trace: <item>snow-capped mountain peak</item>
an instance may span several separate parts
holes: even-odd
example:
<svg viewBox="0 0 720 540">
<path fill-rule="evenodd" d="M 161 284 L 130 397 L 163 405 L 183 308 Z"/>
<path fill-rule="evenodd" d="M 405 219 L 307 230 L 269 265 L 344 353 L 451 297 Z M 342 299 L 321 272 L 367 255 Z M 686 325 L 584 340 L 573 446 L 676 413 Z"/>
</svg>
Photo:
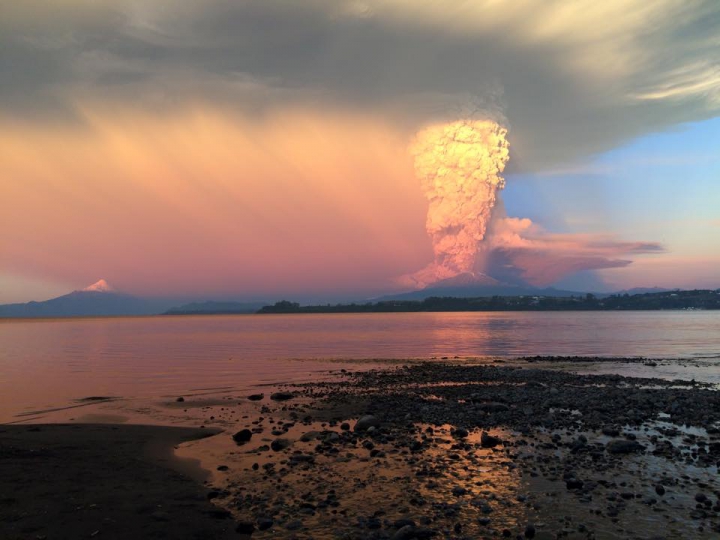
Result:
<svg viewBox="0 0 720 540">
<path fill-rule="evenodd" d="M 108 284 L 106 280 L 102 279 L 93 284 L 81 290 L 87 292 L 115 292 L 115 290 L 112 286 Z"/>
</svg>

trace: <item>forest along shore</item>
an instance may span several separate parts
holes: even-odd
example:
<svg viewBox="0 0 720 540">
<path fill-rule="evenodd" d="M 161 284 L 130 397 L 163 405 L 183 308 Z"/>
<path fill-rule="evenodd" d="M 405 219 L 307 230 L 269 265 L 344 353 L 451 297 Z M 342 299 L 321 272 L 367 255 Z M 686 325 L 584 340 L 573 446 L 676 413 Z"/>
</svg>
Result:
<svg viewBox="0 0 720 540">
<path fill-rule="evenodd" d="M 720 461 L 720 393 L 707 384 L 605 375 L 580 375 L 547 369 L 426 363 L 402 367 L 342 374 L 337 382 L 288 386 L 272 399 L 256 394 L 248 403 L 257 409 L 236 430 L 207 440 L 222 457 L 213 479 L 212 499 L 236 517 L 239 531 L 257 538 L 317 538 L 378 539 L 519 537 L 528 538 L 710 538 L 720 532 L 718 465 Z M 193 451 L 202 452 L 206 441 L 199 442 Z"/>
</svg>

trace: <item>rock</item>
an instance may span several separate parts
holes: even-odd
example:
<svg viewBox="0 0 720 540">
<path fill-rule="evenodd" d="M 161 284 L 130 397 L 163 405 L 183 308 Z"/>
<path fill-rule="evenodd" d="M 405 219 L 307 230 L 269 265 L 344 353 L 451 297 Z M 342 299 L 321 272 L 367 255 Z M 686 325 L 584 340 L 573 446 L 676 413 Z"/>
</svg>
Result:
<svg viewBox="0 0 720 540">
<path fill-rule="evenodd" d="M 659 484 L 655 486 L 655 491 L 657 495 L 662 496 L 664 495 L 666 491 L 663 485 Z"/>
<path fill-rule="evenodd" d="M 566 481 L 566 486 L 568 490 L 580 489 L 583 487 L 584 483 L 582 480 L 575 478 L 571 478 Z"/>
<path fill-rule="evenodd" d="M 226 465 L 219 465 L 217 468 L 218 471 L 224 472 L 229 470 L 229 467 Z"/>
<path fill-rule="evenodd" d="M 702 493 L 697 493 L 694 498 L 696 502 L 703 503 L 707 500 L 707 496 Z"/>
<path fill-rule="evenodd" d="M 303 526 L 301 521 L 299 520 L 293 520 L 286 524 L 285 525 L 285 529 L 291 531 L 300 529 Z"/>
<path fill-rule="evenodd" d="M 491 435 L 483 431 L 481 435 L 481 446 L 484 448 L 491 448 L 496 446 L 502 443 L 502 440 L 499 438 Z"/>
<path fill-rule="evenodd" d="M 534 538 L 536 534 L 536 530 L 534 525 L 530 523 L 526 527 L 524 533 L 525 537 L 530 539 Z"/>
<path fill-rule="evenodd" d="M 241 445 L 246 443 L 250 441 L 252 437 L 252 431 L 248 429 L 244 429 L 239 431 L 232 436 L 233 440 L 237 443 L 235 444 Z"/>
<path fill-rule="evenodd" d="M 478 405 L 478 408 L 483 411 L 491 413 L 507 411 L 511 409 L 505 404 L 497 402 L 492 402 L 488 403 L 483 403 Z"/>
<path fill-rule="evenodd" d="M 295 464 L 302 463 L 314 463 L 315 459 L 314 455 L 304 454 L 293 454 L 290 458 L 290 462 Z"/>
<path fill-rule="evenodd" d="M 405 525 L 398 530 L 391 538 L 391 540 L 408 540 L 412 539 L 416 537 L 416 531 L 414 525 Z"/>
<path fill-rule="evenodd" d="M 242 521 L 237 524 L 236 528 L 236 532 L 240 534 L 252 535 L 255 530 L 255 527 L 253 523 L 244 521 Z"/>
<path fill-rule="evenodd" d="M 284 438 L 278 438 L 273 440 L 270 446 L 272 450 L 277 452 L 285 449 L 291 446 L 293 442 L 288 439 Z"/>
<path fill-rule="evenodd" d="M 349 431 L 350 429 L 350 424 L 346 422 L 344 422 L 340 424 L 340 429 L 343 431 Z"/>
<path fill-rule="evenodd" d="M 247 399 L 251 401 L 259 401 L 263 399 L 264 399 L 264 393 L 258 393 L 260 394 L 255 394 L 249 395 Z"/>
<path fill-rule="evenodd" d="M 452 433 L 453 436 L 457 438 L 464 438 L 468 437 L 469 433 L 467 429 L 461 428 L 456 428 Z"/>
<path fill-rule="evenodd" d="M 409 539 L 426 540 L 437 535 L 437 532 L 431 529 L 427 529 L 423 527 L 416 527 L 413 525 L 406 525 L 400 528 L 395 534 L 391 536 L 391 540 L 411 540 Z"/>
<path fill-rule="evenodd" d="M 617 428 L 613 426 L 604 426 L 601 431 L 604 435 L 612 437 L 618 437 L 620 434 L 620 430 Z"/>
<path fill-rule="evenodd" d="M 376 428 L 380 426 L 380 421 L 375 416 L 367 415 L 360 418 L 356 423 L 354 427 L 354 432 L 366 431 L 370 428 Z"/>
<path fill-rule="evenodd" d="M 285 401 L 293 399 L 295 397 L 293 393 L 289 392 L 281 391 L 282 392 L 278 392 L 271 394 L 270 399 L 276 401 Z"/>
<path fill-rule="evenodd" d="M 176 402 L 183 402 L 185 401 L 184 397 L 181 396 L 176 399 Z"/>
<path fill-rule="evenodd" d="M 273 519 L 269 518 L 260 518 L 257 520 L 258 528 L 261 532 L 262 531 L 269 529 L 273 526 L 274 522 Z"/>
<path fill-rule="evenodd" d="M 644 450 L 644 446 L 636 441 L 624 440 L 620 439 L 616 439 L 609 442 L 606 446 L 606 452 L 613 454 L 628 454 Z"/>
</svg>

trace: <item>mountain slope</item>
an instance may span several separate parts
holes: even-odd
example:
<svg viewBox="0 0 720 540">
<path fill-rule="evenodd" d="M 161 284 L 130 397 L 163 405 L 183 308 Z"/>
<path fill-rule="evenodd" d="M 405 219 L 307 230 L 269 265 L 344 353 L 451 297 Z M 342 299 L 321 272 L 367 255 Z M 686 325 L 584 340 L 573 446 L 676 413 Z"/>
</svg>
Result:
<svg viewBox="0 0 720 540">
<path fill-rule="evenodd" d="M 59 297 L 45 301 L 0 305 L 0 318 L 74 317 L 89 316 L 148 315 L 163 312 L 174 304 L 173 300 L 163 299 L 149 299 L 136 297 L 115 291 L 106 281 L 100 281 L 82 290 L 75 291 Z"/>
<path fill-rule="evenodd" d="M 549 288 L 522 287 L 501 282 L 483 274 L 461 274 L 452 278 L 439 281 L 419 290 L 402 293 L 388 295 L 375 299 L 379 301 L 390 300 L 422 300 L 433 297 L 475 298 L 497 296 L 541 296 L 566 297 L 583 295 L 585 293 Z"/>
</svg>

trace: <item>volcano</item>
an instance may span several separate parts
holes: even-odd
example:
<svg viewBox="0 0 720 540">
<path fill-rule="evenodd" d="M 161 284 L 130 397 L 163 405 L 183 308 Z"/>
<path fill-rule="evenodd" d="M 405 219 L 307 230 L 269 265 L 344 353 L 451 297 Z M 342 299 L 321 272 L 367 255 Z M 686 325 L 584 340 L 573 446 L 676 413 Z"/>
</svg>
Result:
<svg viewBox="0 0 720 540">
<path fill-rule="evenodd" d="M 161 313 L 174 305 L 175 301 L 168 299 L 142 298 L 119 292 L 104 279 L 101 279 L 89 286 L 62 296 L 45 301 L 0 305 L 0 317 L 10 318 L 77 317 L 137 315 L 147 315 Z"/>
</svg>

